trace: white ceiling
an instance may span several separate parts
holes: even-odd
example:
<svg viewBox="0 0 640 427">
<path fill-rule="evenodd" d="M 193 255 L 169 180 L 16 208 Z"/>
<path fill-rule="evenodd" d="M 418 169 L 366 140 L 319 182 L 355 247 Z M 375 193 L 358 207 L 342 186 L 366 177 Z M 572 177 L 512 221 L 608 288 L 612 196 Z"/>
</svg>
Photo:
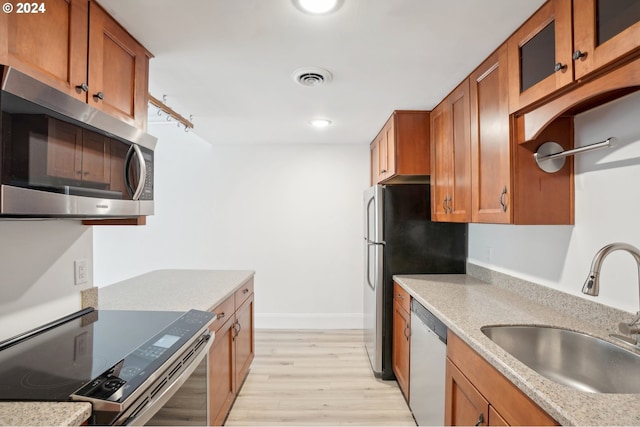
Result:
<svg viewBox="0 0 640 427">
<path fill-rule="evenodd" d="M 369 143 L 394 109 L 431 109 L 445 96 L 542 4 L 544 0 L 346 0 L 337 12 L 322 17 L 302 13 L 288 0 L 98 0 L 103 6 L 155 55 L 150 64 L 150 93 L 157 98 L 167 95 L 166 103 L 187 118 L 192 114 L 196 133 L 211 143 Z M 295 69 L 310 66 L 326 68 L 333 74 L 333 82 L 319 87 L 304 87 L 296 84 L 291 76 Z M 316 116 L 333 120 L 332 126 L 319 130 L 309 126 L 308 121 Z"/>
</svg>

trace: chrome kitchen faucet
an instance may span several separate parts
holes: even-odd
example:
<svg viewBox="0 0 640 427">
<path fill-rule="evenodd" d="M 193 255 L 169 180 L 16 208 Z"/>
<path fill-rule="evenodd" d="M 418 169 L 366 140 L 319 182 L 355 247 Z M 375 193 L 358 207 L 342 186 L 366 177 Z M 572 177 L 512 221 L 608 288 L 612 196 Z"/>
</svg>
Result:
<svg viewBox="0 0 640 427">
<path fill-rule="evenodd" d="M 582 288 L 582 293 L 596 297 L 599 293 L 599 276 L 603 261 L 611 252 L 618 250 L 624 250 L 631 254 L 637 263 L 638 269 L 639 290 L 640 292 L 640 250 L 632 245 L 618 242 L 607 245 L 600 249 L 596 254 L 592 262 L 589 275 Z M 613 337 L 624 340 L 626 342 L 634 345 L 640 347 L 639 337 L 640 331 L 640 325 L 637 324 L 640 320 L 640 311 L 638 311 L 636 317 L 629 323 L 620 322 L 618 328 L 626 336 L 621 336 L 616 334 L 612 334 Z M 629 337 L 635 335 L 635 340 Z"/>
</svg>

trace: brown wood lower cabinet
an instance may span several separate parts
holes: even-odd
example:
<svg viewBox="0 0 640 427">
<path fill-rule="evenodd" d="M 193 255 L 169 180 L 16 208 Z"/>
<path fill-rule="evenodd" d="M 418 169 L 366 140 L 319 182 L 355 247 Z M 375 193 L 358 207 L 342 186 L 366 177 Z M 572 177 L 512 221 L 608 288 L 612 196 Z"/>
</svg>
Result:
<svg viewBox="0 0 640 427">
<path fill-rule="evenodd" d="M 409 400 L 410 348 L 411 318 L 410 313 L 410 295 L 396 283 L 394 283 L 393 325 L 392 352 L 392 368 L 397 380 L 398 385 L 406 399 Z"/>
<path fill-rule="evenodd" d="M 535 425 L 539 426 L 559 424 L 479 355 L 454 334 L 449 331 L 447 346 L 445 413 L 445 425 Z"/>
<path fill-rule="evenodd" d="M 254 307 L 253 284 L 252 279 L 233 295 L 229 297 L 213 310 L 219 317 L 210 328 L 215 332 L 214 343 L 209 353 L 208 361 L 209 367 L 209 416 L 208 425 L 215 426 L 223 425 L 226 418 L 245 378 L 248 374 L 249 368 L 254 357 Z"/>
</svg>

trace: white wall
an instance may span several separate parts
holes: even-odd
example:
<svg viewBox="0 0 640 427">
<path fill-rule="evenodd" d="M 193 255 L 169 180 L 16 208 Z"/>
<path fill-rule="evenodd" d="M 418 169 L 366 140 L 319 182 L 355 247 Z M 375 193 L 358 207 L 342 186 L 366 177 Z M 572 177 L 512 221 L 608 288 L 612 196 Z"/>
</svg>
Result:
<svg viewBox="0 0 640 427">
<path fill-rule="evenodd" d="M 602 247 L 612 242 L 621 241 L 640 247 L 640 92 L 582 114 L 575 119 L 575 146 L 582 146 L 603 140 L 610 136 L 617 137 L 615 147 L 583 154 L 575 157 L 575 226 L 510 226 L 471 224 L 469 232 L 469 261 L 569 293 L 579 295 L 594 255 Z M 634 313 L 639 310 L 638 270 L 630 254 L 615 251 L 606 259 L 602 270 L 600 295 L 595 301 Z"/>
<path fill-rule="evenodd" d="M 362 325 L 362 280 L 363 262 L 361 237 L 362 223 L 361 200 L 369 178 L 368 145 L 323 145 L 319 144 L 279 145 L 212 145 L 173 126 L 151 125 L 150 132 L 159 138 L 156 154 L 156 215 L 149 218 L 146 227 L 107 227 L 94 229 L 95 281 L 99 287 L 151 270 L 167 268 L 236 269 L 255 269 L 256 325 L 262 327 L 354 328 Z"/>
<path fill-rule="evenodd" d="M 59 220 L 37 221 L 24 221 L 2 220 L 0 227 L 0 341 L 81 309 L 80 290 L 92 287 L 92 264 L 93 234 L 91 228 L 82 225 L 80 221 Z M 78 286 L 74 286 L 74 260 L 83 259 L 88 261 L 89 283 Z"/>
</svg>

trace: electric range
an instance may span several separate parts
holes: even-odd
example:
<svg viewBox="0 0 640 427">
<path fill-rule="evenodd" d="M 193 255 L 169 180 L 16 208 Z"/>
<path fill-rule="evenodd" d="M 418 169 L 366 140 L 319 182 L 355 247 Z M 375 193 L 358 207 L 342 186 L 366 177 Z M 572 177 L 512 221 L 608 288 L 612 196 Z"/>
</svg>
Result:
<svg viewBox="0 0 640 427">
<path fill-rule="evenodd" d="M 187 312 L 96 310 L 89 308 L 0 343 L 0 401 L 86 401 L 92 404 L 92 417 L 89 424 L 121 424 L 140 425 L 147 421 L 189 376 L 206 355 L 213 342 L 213 336 L 208 327 L 215 319 L 215 314 L 196 310 Z"/>
</svg>

